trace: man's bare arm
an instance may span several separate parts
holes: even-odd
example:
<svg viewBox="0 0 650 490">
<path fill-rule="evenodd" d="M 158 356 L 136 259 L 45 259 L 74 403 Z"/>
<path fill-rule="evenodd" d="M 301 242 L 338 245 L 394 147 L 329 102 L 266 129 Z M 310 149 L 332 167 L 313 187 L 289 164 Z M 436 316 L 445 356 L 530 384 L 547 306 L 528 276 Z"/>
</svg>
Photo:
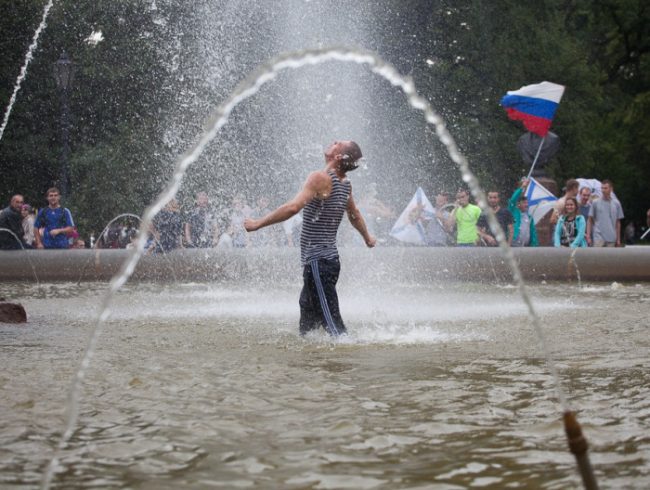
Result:
<svg viewBox="0 0 650 490">
<path fill-rule="evenodd" d="M 308 176 L 300 192 L 296 196 L 265 216 L 258 219 L 247 218 L 244 222 L 245 229 L 249 232 L 287 220 L 302 210 L 306 204 L 316 197 L 324 193 L 331 180 L 324 172 L 314 172 Z"/>
<path fill-rule="evenodd" d="M 376 245 L 376 238 L 369 234 L 363 217 L 356 205 L 352 196 L 350 195 L 346 208 L 349 221 L 352 225 L 362 236 L 367 246 L 371 248 Z"/>
</svg>

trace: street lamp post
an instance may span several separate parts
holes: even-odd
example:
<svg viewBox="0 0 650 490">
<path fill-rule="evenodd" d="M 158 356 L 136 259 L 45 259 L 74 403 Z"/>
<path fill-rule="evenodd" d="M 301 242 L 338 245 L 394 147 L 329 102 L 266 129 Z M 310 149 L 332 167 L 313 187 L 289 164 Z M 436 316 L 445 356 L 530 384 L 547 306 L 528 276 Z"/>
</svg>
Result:
<svg viewBox="0 0 650 490">
<path fill-rule="evenodd" d="M 69 142 L 69 93 L 73 78 L 74 73 L 73 64 L 65 51 L 63 51 L 59 59 L 54 65 L 54 75 L 60 95 L 61 101 L 61 122 L 60 120 L 62 142 L 61 169 L 60 183 L 62 196 L 67 197 L 69 193 L 70 187 L 69 156 L 70 151 Z"/>
</svg>

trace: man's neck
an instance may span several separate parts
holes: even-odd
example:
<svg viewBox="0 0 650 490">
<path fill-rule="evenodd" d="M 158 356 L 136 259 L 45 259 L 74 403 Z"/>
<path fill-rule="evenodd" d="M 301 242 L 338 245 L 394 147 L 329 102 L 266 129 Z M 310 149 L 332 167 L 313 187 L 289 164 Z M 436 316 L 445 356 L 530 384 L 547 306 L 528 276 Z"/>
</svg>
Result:
<svg viewBox="0 0 650 490">
<path fill-rule="evenodd" d="M 50 204 L 49 207 L 51 209 L 56 209 L 61 207 L 60 204 L 61 203 L 58 203 L 55 205 Z"/>
<path fill-rule="evenodd" d="M 328 172 L 330 170 L 334 171 L 336 175 L 340 180 L 344 180 L 346 177 L 346 173 L 340 169 L 337 161 L 329 161 L 331 162 L 326 162 L 326 164 L 325 171 Z"/>
</svg>

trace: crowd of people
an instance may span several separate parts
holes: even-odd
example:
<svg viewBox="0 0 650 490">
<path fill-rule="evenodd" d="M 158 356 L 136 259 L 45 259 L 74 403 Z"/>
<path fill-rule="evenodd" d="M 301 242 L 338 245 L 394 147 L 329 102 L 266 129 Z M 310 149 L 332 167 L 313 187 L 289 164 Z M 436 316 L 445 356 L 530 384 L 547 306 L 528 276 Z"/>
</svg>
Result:
<svg viewBox="0 0 650 490">
<path fill-rule="evenodd" d="M 588 186 L 581 187 L 576 179 L 567 180 L 563 195 L 556 201 L 545 223 L 535 223 L 530 213 L 525 191 L 530 181 L 524 179 L 504 205 L 497 189 L 487 191 L 488 206 L 492 209 L 509 245 L 513 247 L 534 247 L 544 245 L 560 247 L 620 247 L 626 237 L 620 225 L 624 216 L 621 204 L 614 194 L 612 181 L 604 180 L 598 193 Z M 254 234 L 245 233 L 244 222 L 247 218 L 256 218 L 266 215 L 271 208 L 271 200 L 265 196 L 259 197 L 255 205 L 248 205 L 242 195 L 236 195 L 227 209 L 213 207 L 206 192 L 198 192 L 191 208 L 183 210 L 176 199 L 171 200 L 155 218 L 145 247 L 149 253 L 163 253 L 180 248 L 295 246 L 299 244 L 302 220 L 300 213 L 287 221 Z M 58 188 L 49 188 L 46 194 L 47 205 L 36 212 L 20 195 L 12 196 L 8 207 L 0 211 L 0 249 L 42 249 L 131 248 L 137 235 L 138 223 L 129 219 L 111 225 L 96 241 L 94 234 L 85 239 L 79 236 L 70 210 L 61 205 L 61 196 Z M 455 201 L 450 203 L 450 194 L 440 191 L 435 197 L 434 213 L 425 213 L 421 207 L 412 212 L 409 220 L 423 229 L 423 245 L 436 247 L 451 246 L 463 247 L 482 246 L 498 246 L 497 238 L 490 228 L 486 214 L 476 205 L 471 203 L 469 191 L 462 189 L 455 194 Z M 382 242 L 397 245 L 402 243 L 389 235 L 390 228 L 395 221 L 395 213 L 377 197 L 376 188 L 371 185 L 359 201 L 358 205 L 370 231 Z M 351 234 L 348 241 L 342 229 L 342 244 L 355 245 L 359 239 Z M 540 226 L 546 226 L 546 244 L 539 240 Z M 650 228 L 650 209 L 647 222 Z"/>
<path fill-rule="evenodd" d="M 579 180 L 571 179 L 566 182 L 564 195 L 556 200 L 546 219 L 534 221 L 525 192 L 530 183 L 529 179 L 522 179 L 520 185 L 509 198 L 506 206 L 502 205 L 500 193 L 496 190 L 487 191 L 487 201 L 499 224 L 505 240 L 511 247 L 534 247 L 546 245 L 558 247 L 617 247 L 622 245 L 624 236 L 621 227 L 624 216 L 622 206 L 613 191 L 613 183 L 609 180 L 603 180 L 598 197 L 592 188 L 586 186 L 581 188 Z M 423 231 L 422 245 L 438 247 L 443 246 L 471 247 L 478 246 L 497 247 L 498 241 L 488 222 L 487 215 L 475 204 L 470 203 L 470 196 L 467 190 L 461 189 L 456 194 L 454 204 L 449 204 L 449 193 L 437 193 L 433 212 L 426 212 L 423 206 L 416 206 L 408 219 L 414 225 L 419 225 Z M 549 237 L 548 244 L 539 239 L 542 234 Z M 650 209 L 646 218 L 650 228 Z"/>
</svg>

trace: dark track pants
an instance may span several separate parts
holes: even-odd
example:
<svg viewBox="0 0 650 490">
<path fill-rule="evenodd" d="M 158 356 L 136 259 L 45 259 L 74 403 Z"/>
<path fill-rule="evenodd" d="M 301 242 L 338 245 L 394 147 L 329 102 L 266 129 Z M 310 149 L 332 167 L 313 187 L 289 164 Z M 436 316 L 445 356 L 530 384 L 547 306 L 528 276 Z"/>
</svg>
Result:
<svg viewBox="0 0 650 490">
<path fill-rule="evenodd" d="M 317 329 L 322 326 L 331 336 L 337 336 L 346 333 L 346 328 L 341 317 L 340 313 L 336 288 L 340 270 L 340 263 L 338 259 L 318 259 L 304 265 L 303 274 L 304 283 L 299 302 L 300 306 L 300 334 L 303 335 L 312 330 Z"/>
</svg>

